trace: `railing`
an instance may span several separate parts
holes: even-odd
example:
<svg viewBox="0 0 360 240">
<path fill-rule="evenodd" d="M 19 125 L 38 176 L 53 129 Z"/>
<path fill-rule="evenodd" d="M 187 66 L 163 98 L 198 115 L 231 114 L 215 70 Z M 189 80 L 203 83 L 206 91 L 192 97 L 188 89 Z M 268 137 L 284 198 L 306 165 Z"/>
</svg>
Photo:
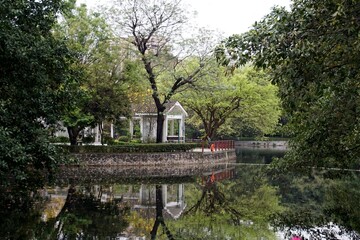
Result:
<svg viewBox="0 0 360 240">
<path fill-rule="evenodd" d="M 202 151 L 203 153 L 205 149 L 210 149 L 211 152 L 225 150 L 234 149 L 235 147 L 234 140 L 219 140 L 215 141 L 211 141 L 210 146 L 204 142 L 202 142 Z"/>
<path fill-rule="evenodd" d="M 170 142 L 183 142 L 185 141 L 185 137 L 181 137 L 173 135 L 169 135 L 168 137 L 167 135 L 167 141 Z"/>
</svg>

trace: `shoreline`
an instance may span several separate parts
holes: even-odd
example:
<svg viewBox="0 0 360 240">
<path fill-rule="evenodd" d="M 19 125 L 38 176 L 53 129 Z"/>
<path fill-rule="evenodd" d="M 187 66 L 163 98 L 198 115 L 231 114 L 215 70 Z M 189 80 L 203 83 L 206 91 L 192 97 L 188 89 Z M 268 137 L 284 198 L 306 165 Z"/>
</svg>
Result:
<svg viewBox="0 0 360 240">
<path fill-rule="evenodd" d="M 102 166 L 160 166 L 164 165 L 168 166 L 185 165 L 210 164 L 231 163 L 236 161 L 236 152 L 234 148 L 229 150 L 224 150 L 213 152 L 207 151 L 203 153 L 200 151 L 178 152 L 150 153 L 74 153 L 69 155 L 78 160 L 78 163 L 69 165 Z"/>
</svg>

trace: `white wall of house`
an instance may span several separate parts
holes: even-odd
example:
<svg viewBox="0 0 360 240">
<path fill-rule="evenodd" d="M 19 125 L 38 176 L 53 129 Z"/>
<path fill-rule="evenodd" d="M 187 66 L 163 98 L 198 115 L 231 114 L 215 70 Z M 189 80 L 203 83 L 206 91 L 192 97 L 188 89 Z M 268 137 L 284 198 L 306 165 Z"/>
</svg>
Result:
<svg viewBox="0 0 360 240">
<path fill-rule="evenodd" d="M 156 140 L 157 121 L 157 120 L 156 116 L 148 115 L 143 115 L 140 122 L 141 126 L 140 128 L 143 142 L 155 142 Z"/>
<path fill-rule="evenodd" d="M 185 142 L 185 119 L 187 116 L 186 112 L 177 101 L 165 114 L 164 122 L 163 127 L 163 135 L 162 142 Z M 139 113 L 135 114 L 136 118 L 140 118 L 140 129 L 142 137 L 142 142 L 152 142 L 156 141 L 157 116 L 155 113 Z M 133 128 L 133 124 L 130 124 L 130 128 Z"/>
</svg>

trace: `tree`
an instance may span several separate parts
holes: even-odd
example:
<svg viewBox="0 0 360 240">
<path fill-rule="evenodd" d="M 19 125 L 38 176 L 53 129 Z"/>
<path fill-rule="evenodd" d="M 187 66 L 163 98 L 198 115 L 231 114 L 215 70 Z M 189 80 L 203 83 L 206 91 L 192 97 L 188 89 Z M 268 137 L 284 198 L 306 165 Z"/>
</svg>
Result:
<svg viewBox="0 0 360 240">
<path fill-rule="evenodd" d="M 71 97 L 68 87 L 73 82 L 70 76 L 71 72 L 67 64 L 72 61 L 72 57 L 64 43 L 54 38 L 51 31 L 59 13 L 69 6 L 63 1 L 58 0 L 50 1 L 1 1 L 0 3 L 0 64 L 0 80 L 1 84 L 0 93 L 0 152 L 0 175 L 1 189 L 5 188 L 10 191 L 9 187 L 15 187 L 18 183 L 25 188 L 31 185 L 41 186 L 43 177 L 39 172 L 43 170 L 51 170 L 63 160 L 57 157 L 57 149 L 49 143 L 46 129 L 47 125 L 56 122 L 67 106 Z M 29 181 L 32 176 L 34 181 Z"/>
<path fill-rule="evenodd" d="M 146 77 L 151 88 L 153 100 L 157 110 L 157 131 L 156 142 L 162 142 L 164 118 L 164 112 L 166 105 L 175 93 L 194 83 L 202 72 L 206 60 L 209 53 L 212 48 L 208 48 L 208 42 L 204 41 L 208 35 L 202 35 L 202 47 L 198 46 L 189 48 L 184 48 L 185 41 L 181 38 L 182 29 L 185 25 L 187 18 L 186 12 L 182 7 L 179 0 L 167 1 L 162 0 L 152 1 L 139 0 L 133 1 L 119 1 L 119 9 L 114 9 L 114 22 L 119 23 L 119 28 L 115 30 L 126 40 L 130 42 L 133 46 L 132 50 L 141 61 L 146 72 Z M 183 60 L 192 55 L 196 60 L 192 69 L 184 69 Z M 190 44 L 198 44 L 201 42 L 186 41 L 186 46 L 194 46 Z M 164 73 L 166 76 L 162 77 Z"/>
<path fill-rule="evenodd" d="M 240 119 L 251 123 L 263 132 L 267 133 L 276 126 L 279 116 L 279 102 L 276 96 L 277 92 L 276 87 L 272 85 L 264 73 L 258 73 L 249 67 L 236 71 L 233 75 L 227 76 L 223 73 L 225 69 L 214 64 L 211 71 L 205 76 L 198 81 L 193 89 L 189 89 L 185 92 L 181 93 L 181 100 L 184 105 L 195 112 L 205 130 L 206 135 L 213 139 L 220 127 L 227 125 L 231 128 L 229 121 L 236 119 Z"/>
<path fill-rule="evenodd" d="M 90 126 L 94 127 L 97 123 L 102 133 L 102 122 L 106 120 L 114 121 L 121 116 L 127 116 L 129 109 L 129 103 L 126 91 L 125 86 L 121 77 L 121 70 L 122 60 L 119 55 L 121 45 L 113 36 L 109 27 L 106 23 L 104 18 L 98 12 L 88 12 L 86 5 L 82 5 L 74 9 L 69 13 L 64 15 L 64 19 L 58 24 L 57 33 L 60 37 L 66 38 L 69 48 L 77 54 L 77 60 L 73 65 L 73 69 L 78 69 L 84 72 L 85 76 L 79 79 L 81 92 L 78 99 L 74 102 L 73 107 L 64 118 L 64 123 L 68 130 L 71 144 L 76 145 L 78 135 L 85 127 Z"/>
<path fill-rule="evenodd" d="M 358 14 L 360 10 L 360 4 L 356 1 L 318 1 L 312 0 L 306 1 L 294 0 L 290 11 L 280 8 L 274 8 L 271 13 L 259 22 L 254 24 L 251 30 L 241 35 L 236 35 L 229 38 L 218 49 L 217 54 L 218 58 L 223 64 L 233 67 L 237 67 L 251 60 L 256 66 L 271 69 L 273 74 L 273 82 L 278 85 L 284 108 L 289 116 L 289 122 L 295 135 L 292 147 L 291 156 L 288 160 L 299 166 L 320 166 L 329 165 L 341 167 L 348 167 L 359 159 L 360 153 L 360 136 L 359 132 L 360 122 L 358 117 L 360 96 L 359 85 L 359 58 L 360 42 L 358 36 L 360 25 Z"/>
</svg>

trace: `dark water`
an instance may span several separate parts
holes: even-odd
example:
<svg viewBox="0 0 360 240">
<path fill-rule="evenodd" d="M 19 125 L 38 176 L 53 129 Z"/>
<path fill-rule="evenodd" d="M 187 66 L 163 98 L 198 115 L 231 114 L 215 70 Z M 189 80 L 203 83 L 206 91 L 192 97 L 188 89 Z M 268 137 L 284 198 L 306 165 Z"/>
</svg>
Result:
<svg viewBox="0 0 360 240">
<path fill-rule="evenodd" d="M 7 200 L 1 211 L 0 239 L 265 239 L 290 239 L 294 235 L 300 235 L 305 239 L 359 239 L 360 225 L 360 173 L 351 171 L 344 172 L 336 171 L 314 171 L 307 173 L 290 172 L 285 174 L 269 170 L 266 166 L 258 163 L 268 163 L 273 155 L 279 157 L 284 152 L 251 151 L 238 149 L 238 164 L 167 168 L 163 167 L 101 168 L 69 168 L 58 171 L 52 184 L 26 196 L 19 193 L 20 199 L 14 198 L 12 203 Z"/>
<path fill-rule="evenodd" d="M 263 148 L 251 147 L 253 148 L 246 147 L 248 148 L 237 148 L 236 151 L 237 158 L 237 162 L 241 163 L 260 164 L 270 164 L 274 157 L 275 158 L 280 158 L 284 156 L 285 152 L 285 150 Z"/>
</svg>

